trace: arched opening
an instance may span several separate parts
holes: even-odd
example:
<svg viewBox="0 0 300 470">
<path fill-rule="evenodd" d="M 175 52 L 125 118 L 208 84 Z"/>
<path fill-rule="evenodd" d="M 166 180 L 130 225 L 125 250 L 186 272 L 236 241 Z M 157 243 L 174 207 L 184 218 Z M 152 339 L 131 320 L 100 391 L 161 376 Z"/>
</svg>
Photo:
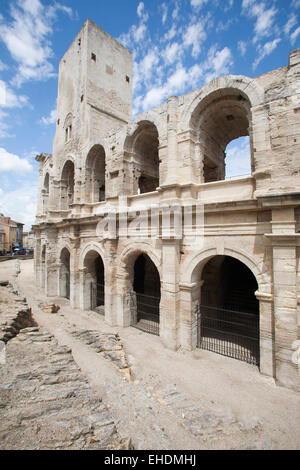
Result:
<svg viewBox="0 0 300 470">
<path fill-rule="evenodd" d="M 203 163 L 203 175 L 202 179 L 204 183 L 223 180 L 227 177 L 239 176 L 248 172 L 252 165 L 244 160 L 251 162 L 250 149 L 246 155 L 247 148 L 236 144 L 234 161 L 228 166 L 230 171 L 226 171 L 226 166 L 233 152 L 226 148 L 233 141 L 242 137 L 251 137 L 250 133 L 251 115 L 249 99 L 239 90 L 232 88 L 228 89 L 221 89 L 211 93 L 201 102 L 192 115 L 192 126 L 199 134 L 199 142 L 201 158 Z M 226 159 L 226 152 L 228 155 Z"/>
<path fill-rule="evenodd" d="M 49 203 L 49 193 L 50 179 L 48 171 L 45 176 L 44 181 L 42 193 L 43 208 L 43 212 L 44 214 L 47 212 Z"/>
<path fill-rule="evenodd" d="M 139 124 L 139 127 L 134 136 L 133 150 L 134 168 L 134 194 L 140 194 L 155 191 L 159 184 L 159 155 L 158 151 L 159 143 L 158 132 L 154 124 L 147 121 Z"/>
<path fill-rule="evenodd" d="M 100 145 L 95 145 L 89 152 L 87 157 L 86 164 L 86 179 L 85 183 L 86 187 L 86 201 L 95 203 L 98 202 L 105 201 L 105 153 L 104 148 Z"/>
<path fill-rule="evenodd" d="M 87 254 L 84 261 L 85 273 L 84 294 L 85 300 L 84 304 L 86 309 L 94 310 L 99 313 L 104 314 L 105 299 L 105 277 L 104 264 L 101 256 L 94 250 L 90 250 Z"/>
<path fill-rule="evenodd" d="M 253 364 L 259 365 L 259 303 L 255 296 L 255 292 L 258 288 L 256 278 L 247 266 L 233 257 L 220 255 L 212 258 L 205 265 L 202 272 L 202 282 L 198 320 L 198 347 L 209 350 L 231 357 Z"/>
<path fill-rule="evenodd" d="M 144 331 L 159 335 L 159 309 L 161 293 L 160 290 L 160 277 L 156 267 L 147 254 L 140 254 L 135 262 L 134 267 L 133 289 L 136 296 L 136 311 L 137 315 L 136 322 L 137 320 L 136 326 Z"/>
<path fill-rule="evenodd" d="M 61 180 L 61 210 L 68 210 L 74 201 L 74 192 L 75 174 L 74 163 L 69 159 L 65 164 L 63 168 Z"/>
<path fill-rule="evenodd" d="M 41 287 L 44 288 L 45 288 L 46 284 L 46 245 L 44 245 L 42 249 L 41 258 Z"/>
<path fill-rule="evenodd" d="M 70 253 L 68 249 L 64 248 L 61 253 L 60 258 L 60 276 L 59 280 L 60 286 L 60 296 L 65 298 L 70 299 Z"/>
<path fill-rule="evenodd" d="M 226 157 L 225 158 L 225 179 L 237 178 L 242 176 L 251 175 L 251 169 L 250 146 L 250 139 L 249 135 L 244 137 L 241 137 L 232 141 L 227 145 L 225 153 Z"/>
</svg>

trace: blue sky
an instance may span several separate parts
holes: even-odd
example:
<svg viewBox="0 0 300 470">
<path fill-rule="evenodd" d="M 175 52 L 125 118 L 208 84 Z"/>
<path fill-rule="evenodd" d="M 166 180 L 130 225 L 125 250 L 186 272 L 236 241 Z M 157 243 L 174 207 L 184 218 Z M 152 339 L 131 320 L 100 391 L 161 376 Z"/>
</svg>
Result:
<svg viewBox="0 0 300 470">
<path fill-rule="evenodd" d="M 33 222 L 36 209 L 36 198 L 39 181 L 38 165 L 35 161 L 35 155 L 42 152 L 51 153 L 56 119 L 57 74 L 59 61 L 88 17 L 112 36 L 116 38 L 132 51 L 134 60 L 133 79 L 133 115 L 160 104 L 172 95 L 180 95 L 202 86 L 216 76 L 234 74 L 254 77 L 288 64 L 288 53 L 300 46 L 300 0 L 109 0 L 0 0 L 0 212 L 24 223 L 27 230 Z M 230 175 L 247 173 L 247 142 L 234 143 L 228 153 L 232 167 Z"/>
</svg>

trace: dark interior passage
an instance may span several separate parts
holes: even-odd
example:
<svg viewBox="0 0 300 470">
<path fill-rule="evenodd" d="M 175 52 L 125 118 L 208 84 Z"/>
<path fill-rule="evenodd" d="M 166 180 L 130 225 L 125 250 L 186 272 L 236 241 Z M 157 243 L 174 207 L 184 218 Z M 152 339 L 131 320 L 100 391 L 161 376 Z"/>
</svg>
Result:
<svg viewBox="0 0 300 470">
<path fill-rule="evenodd" d="M 61 253 L 61 276 L 60 280 L 61 284 L 61 296 L 70 299 L 70 253 L 68 249 L 64 248 Z"/>
<path fill-rule="evenodd" d="M 202 278 L 204 282 L 201 295 L 201 304 L 209 306 L 238 311 L 253 313 L 258 313 L 258 301 L 255 296 L 255 292 L 258 288 L 257 282 L 254 276 L 248 267 L 235 258 L 228 256 L 217 256 L 208 261 L 203 270 Z"/>
<path fill-rule="evenodd" d="M 102 258 L 96 251 L 92 250 L 86 255 L 84 265 L 87 270 L 86 274 L 88 282 L 88 288 L 90 289 L 89 296 L 89 300 L 87 303 L 89 304 L 89 308 L 93 309 L 97 309 L 99 307 L 103 307 L 105 304 L 104 288 L 105 280 L 104 264 Z M 103 309 L 98 312 L 100 313 L 104 313 Z"/>
<path fill-rule="evenodd" d="M 238 260 L 228 256 L 216 256 L 205 264 L 202 275 L 203 285 L 201 291 L 201 302 L 198 323 L 198 346 L 209 350 L 254 364 L 259 364 L 259 303 L 255 296 L 255 292 L 258 288 L 257 282 L 250 269 Z"/>
<path fill-rule="evenodd" d="M 134 275 L 133 288 L 136 293 L 137 303 L 137 321 L 144 320 L 149 320 L 159 322 L 159 306 L 161 293 L 160 292 L 160 278 L 156 267 L 149 257 L 142 253 L 137 259 L 134 266 Z"/>
</svg>

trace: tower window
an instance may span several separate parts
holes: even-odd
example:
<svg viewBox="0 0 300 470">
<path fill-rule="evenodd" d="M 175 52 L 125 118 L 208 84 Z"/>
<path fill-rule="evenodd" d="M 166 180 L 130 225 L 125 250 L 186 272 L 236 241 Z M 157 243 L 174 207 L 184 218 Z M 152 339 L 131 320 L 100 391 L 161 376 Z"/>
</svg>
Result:
<svg viewBox="0 0 300 470">
<path fill-rule="evenodd" d="M 91 54 L 91 59 L 96 62 L 96 54 L 92 53 Z"/>
</svg>

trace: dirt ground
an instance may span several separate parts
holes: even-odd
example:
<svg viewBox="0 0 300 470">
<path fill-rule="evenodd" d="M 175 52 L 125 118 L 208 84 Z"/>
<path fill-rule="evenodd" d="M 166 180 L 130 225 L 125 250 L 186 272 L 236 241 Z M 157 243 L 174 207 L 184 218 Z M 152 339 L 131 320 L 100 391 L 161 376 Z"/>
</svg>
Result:
<svg viewBox="0 0 300 470">
<path fill-rule="evenodd" d="M 21 274 L 15 279 L 15 261 L 0 262 L 0 280 L 12 279 L 21 294 L 25 296 L 38 325 L 51 333 L 60 345 L 71 348 L 74 359 L 87 379 L 91 388 L 99 393 L 109 408 L 121 437 L 130 437 L 135 449 L 177 450 L 182 449 L 300 449 L 300 398 L 299 393 L 277 386 L 272 379 L 260 375 L 256 367 L 203 350 L 174 352 L 164 348 L 159 338 L 132 328 L 113 328 L 106 324 L 103 316 L 94 312 L 71 308 L 67 299 L 55 298 L 48 299 L 34 285 L 33 260 L 20 261 Z M 118 334 L 122 343 L 133 374 L 130 381 L 113 363 L 94 349 L 88 338 L 100 332 L 102 334 Z M 39 307 L 43 302 L 59 305 L 60 309 L 56 314 L 46 313 Z M 82 330 L 88 330 L 84 337 Z"/>
</svg>

